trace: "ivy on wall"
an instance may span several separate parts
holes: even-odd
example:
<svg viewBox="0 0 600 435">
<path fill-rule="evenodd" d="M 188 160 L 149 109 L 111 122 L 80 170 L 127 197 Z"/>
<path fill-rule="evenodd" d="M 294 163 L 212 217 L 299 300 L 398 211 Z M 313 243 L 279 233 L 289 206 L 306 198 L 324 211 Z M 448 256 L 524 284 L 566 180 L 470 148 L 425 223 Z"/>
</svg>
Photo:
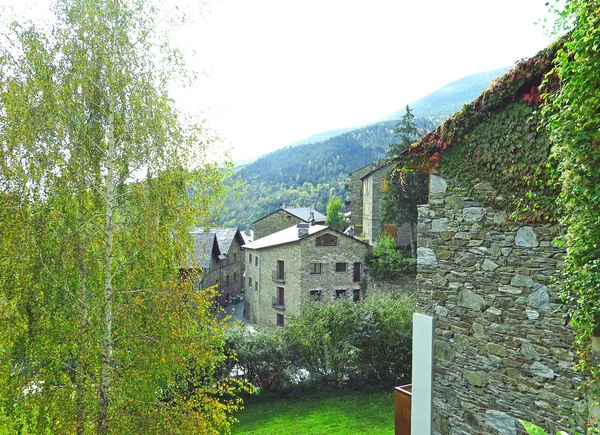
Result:
<svg viewBox="0 0 600 435">
<path fill-rule="evenodd" d="M 600 19 L 600 0 L 567 0 L 557 26 L 573 28 L 569 38 L 557 53 L 553 73 L 560 79 L 561 91 L 547 99 L 544 112 L 557 166 L 558 182 L 561 188 L 557 204 L 561 210 L 561 222 L 566 230 L 564 240 L 567 250 L 564 273 L 565 281 L 563 296 L 570 307 L 571 323 L 575 330 L 581 370 L 587 374 L 587 387 L 597 386 L 600 379 L 599 361 L 592 356 L 592 337 L 600 337 Z"/>
<path fill-rule="evenodd" d="M 539 129 L 541 117 L 534 107 L 524 102 L 516 102 L 510 104 L 498 114 L 492 116 L 484 123 L 479 124 L 468 134 L 460 145 L 441 153 L 437 162 L 442 173 L 469 186 L 474 186 L 480 182 L 488 182 L 495 189 L 485 196 L 474 194 L 477 199 L 493 201 L 495 205 L 516 211 L 521 221 L 555 221 L 555 201 L 558 191 L 553 183 L 549 183 L 552 177 L 552 166 L 549 161 L 550 149 L 547 132 Z"/>
</svg>

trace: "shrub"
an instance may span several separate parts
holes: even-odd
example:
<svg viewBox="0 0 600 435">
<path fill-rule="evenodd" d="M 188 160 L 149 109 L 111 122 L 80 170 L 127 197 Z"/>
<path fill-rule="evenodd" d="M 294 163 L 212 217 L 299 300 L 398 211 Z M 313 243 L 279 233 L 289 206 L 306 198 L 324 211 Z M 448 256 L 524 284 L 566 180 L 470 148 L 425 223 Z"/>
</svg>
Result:
<svg viewBox="0 0 600 435">
<path fill-rule="evenodd" d="M 383 233 L 374 245 L 373 250 L 366 255 L 365 262 L 370 275 L 376 280 L 381 281 L 387 281 L 395 279 L 405 275 L 414 275 L 416 272 L 416 259 L 404 255 L 402 251 L 398 250 L 396 242 L 393 237 L 388 234 Z"/>
</svg>

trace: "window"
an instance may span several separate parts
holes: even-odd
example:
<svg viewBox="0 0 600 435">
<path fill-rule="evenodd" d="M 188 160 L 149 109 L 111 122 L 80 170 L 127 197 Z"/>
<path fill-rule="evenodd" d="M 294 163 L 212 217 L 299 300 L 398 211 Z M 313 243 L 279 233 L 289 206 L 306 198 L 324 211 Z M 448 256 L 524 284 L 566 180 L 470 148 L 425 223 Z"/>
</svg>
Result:
<svg viewBox="0 0 600 435">
<path fill-rule="evenodd" d="M 387 178 L 382 178 L 381 188 L 381 192 L 384 193 L 388 190 L 388 182 Z"/>
<path fill-rule="evenodd" d="M 226 275 L 226 284 L 229 284 L 230 276 L 228 275 Z"/>
<path fill-rule="evenodd" d="M 310 290 L 310 296 L 311 300 L 316 301 L 321 301 L 322 299 L 322 291 L 320 290 Z"/>
<path fill-rule="evenodd" d="M 255 290 L 258 291 L 258 281 L 255 281 Z"/>
<path fill-rule="evenodd" d="M 316 239 L 316 246 L 337 246 L 338 244 L 338 239 L 336 236 L 329 234 L 323 234 L 325 235 L 318 236 Z"/>
<path fill-rule="evenodd" d="M 346 296 L 346 290 L 336 290 L 335 293 L 335 297 L 336 299 L 345 298 Z"/>
<path fill-rule="evenodd" d="M 237 253 L 232 254 L 234 255 L 234 262 L 238 261 L 237 260 Z"/>
<path fill-rule="evenodd" d="M 248 278 L 249 288 L 252 288 L 252 278 L 250 277 Z"/>
<path fill-rule="evenodd" d="M 277 305 L 281 306 L 285 306 L 285 291 L 283 287 L 277 287 Z"/>
<path fill-rule="evenodd" d="M 353 292 L 353 302 L 359 302 L 360 300 L 360 289 L 354 289 Z"/>
<path fill-rule="evenodd" d="M 277 314 L 276 320 L 277 324 L 277 326 L 284 326 L 284 315 L 282 314 Z"/>
<path fill-rule="evenodd" d="M 234 272 L 233 278 L 235 282 L 237 279 L 237 272 Z"/>
<path fill-rule="evenodd" d="M 335 271 L 338 272 L 346 272 L 347 270 L 347 264 L 345 263 L 336 263 L 335 266 Z"/>
<path fill-rule="evenodd" d="M 322 274 L 322 263 L 312 263 L 311 266 L 311 274 Z"/>
<path fill-rule="evenodd" d="M 258 256 L 255 256 L 255 266 L 258 266 Z"/>
<path fill-rule="evenodd" d="M 252 255 L 250 252 L 249 257 L 249 263 L 251 266 L 252 262 Z"/>
<path fill-rule="evenodd" d="M 353 282 L 360 282 L 361 278 L 361 263 L 359 262 L 353 264 Z"/>
</svg>

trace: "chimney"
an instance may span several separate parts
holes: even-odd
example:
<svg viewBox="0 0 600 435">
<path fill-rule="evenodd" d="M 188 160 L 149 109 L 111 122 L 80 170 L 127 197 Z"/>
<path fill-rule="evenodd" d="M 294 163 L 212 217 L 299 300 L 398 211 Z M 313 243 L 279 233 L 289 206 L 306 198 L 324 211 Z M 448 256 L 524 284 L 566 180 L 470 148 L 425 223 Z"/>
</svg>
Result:
<svg viewBox="0 0 600 435">
<path fill-rule="evenodd" d="M 310 225 L 314 225 L 315 221 L 314 216 L 314 212 L 311 208 L 310 210 L 309 217 L 309 221 L 308 221 Z"/>
<path fill-rule="evenodd" d="M 309 229 L 309 224 L 305 223 L 299 223 L 301 224 L 297 224 L 298 237 L 299 239 L 308 235 Z"/>
</svg>

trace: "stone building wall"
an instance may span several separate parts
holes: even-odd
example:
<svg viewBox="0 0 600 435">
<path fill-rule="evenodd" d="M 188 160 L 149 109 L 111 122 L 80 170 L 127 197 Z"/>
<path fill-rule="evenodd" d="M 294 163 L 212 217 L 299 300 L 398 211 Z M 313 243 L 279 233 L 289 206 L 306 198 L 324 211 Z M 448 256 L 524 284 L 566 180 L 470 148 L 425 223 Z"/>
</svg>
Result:
<svg viewBox="0 0 600 435">
<path fill-rule="evenodd" d="M 354 227 L 354 232 L 357 236 L 363 233 L 363 193 L 361 177 L 367 174 L 374 166 L 370 164 L 350 174 L 351 180 L 350 192 L 351 202 L 351 223 Z"/>
<path fill-rule="evenodd" d="M 365 185 L 365 192 L 363 198 L 363 230 L 365 237 L 372 246 L 381 232 L 381 222 L 382 208 L 384 197 L 383 180 L 392 168 L 392 164 L 384 164 L 380 161 L 378 161 L 382 166 L 372 172 L 362 180 Z"/>
<path fill-rule="evenodd" d="M 561 267 L 565 251 L 551 243 L 559 233 L 558 228 L 549 224 L 529 225 L 509 221 L 503 211 L 495 211 L 470 198 L 465 190 L 435 175 L 431 177 L 429 204 L 419 207 L 417 284 L 420 311 L 435 318 L 433 405 L 434 434 L 525 434 L 517 420 L 522 419 L 534 422 L 555 433 L 557 429 L 568 430 L 579 380 L 573 371 L 572 336 L 565 324 L 558 295 L 553 286 L 553 278 Z M 488 190 L 492 187 L 481 182 L 475 189 Z"/>
<path fill-rule="evenodd" d="M 223 303 L 227 298 L 228 294 L 230 299 L 237 296 L 240 296 L 245 286 L 243 274 L 244 270 L 244 254 L 241 249 L 239 242 L 236 237 L 233 241 L 228 253 L 228 258 L 219 262 L 218 267 L 220 267 L 220 275 L 219 279 L 220 283 L 219 287 L 220 299 Z"/>
<path fill-rule="evenodd" d="M 294 225 L 305 222 L 299 218 L 281 209 L 258 220 L 253 224 L 254 230 L 254 241 Z"/>
<path fill-rule="evenodd" d="M 338 239 L 338 247 L 316 246 L 315 237 L 328 233 L 324 231 L 308 237 L 297 242 L 254 250 L 246 249 L 246 260 L 253 254 L 253 264 L 246 263 L 246 281 L 251 277 L 254 290 L 246 290 L 245 294 L 248 306 L 248 321 L 262 327 L 273 328 L 277 327 L 277 314 L 283 315 L 286 324 L 290 314 L 298 314 L 303 301 L 310 299 L 310 290 L 320 290 L 323 302 L 335 299 L 336 290 L 346 290 L 346 297 L 352 299 L 354 289 L 361 289 L 361 283 L 353 282 L 353 263 L 361 263 L 361 279 L 364 275 L 364 258 L 369 247 L 364 243 L 347 236 L 332 232 Z M 273 277 L 279 260 L 284 260 L 285 282 L 274 282 Z M 284 287 L 284 308 L 273 303 L 273 298 L 277 298 L 277 287 Z M 322 264 L 322 274 L 311 274 L 311 266 L 314 262 Z M 347 272 L 335 272 L 335 263 L 347 263 Z M 259 259 L 258 267 L 255 262 L 257 254 Z M 256 289 L 257 279 L 259 284 Z"/>
</svg>

